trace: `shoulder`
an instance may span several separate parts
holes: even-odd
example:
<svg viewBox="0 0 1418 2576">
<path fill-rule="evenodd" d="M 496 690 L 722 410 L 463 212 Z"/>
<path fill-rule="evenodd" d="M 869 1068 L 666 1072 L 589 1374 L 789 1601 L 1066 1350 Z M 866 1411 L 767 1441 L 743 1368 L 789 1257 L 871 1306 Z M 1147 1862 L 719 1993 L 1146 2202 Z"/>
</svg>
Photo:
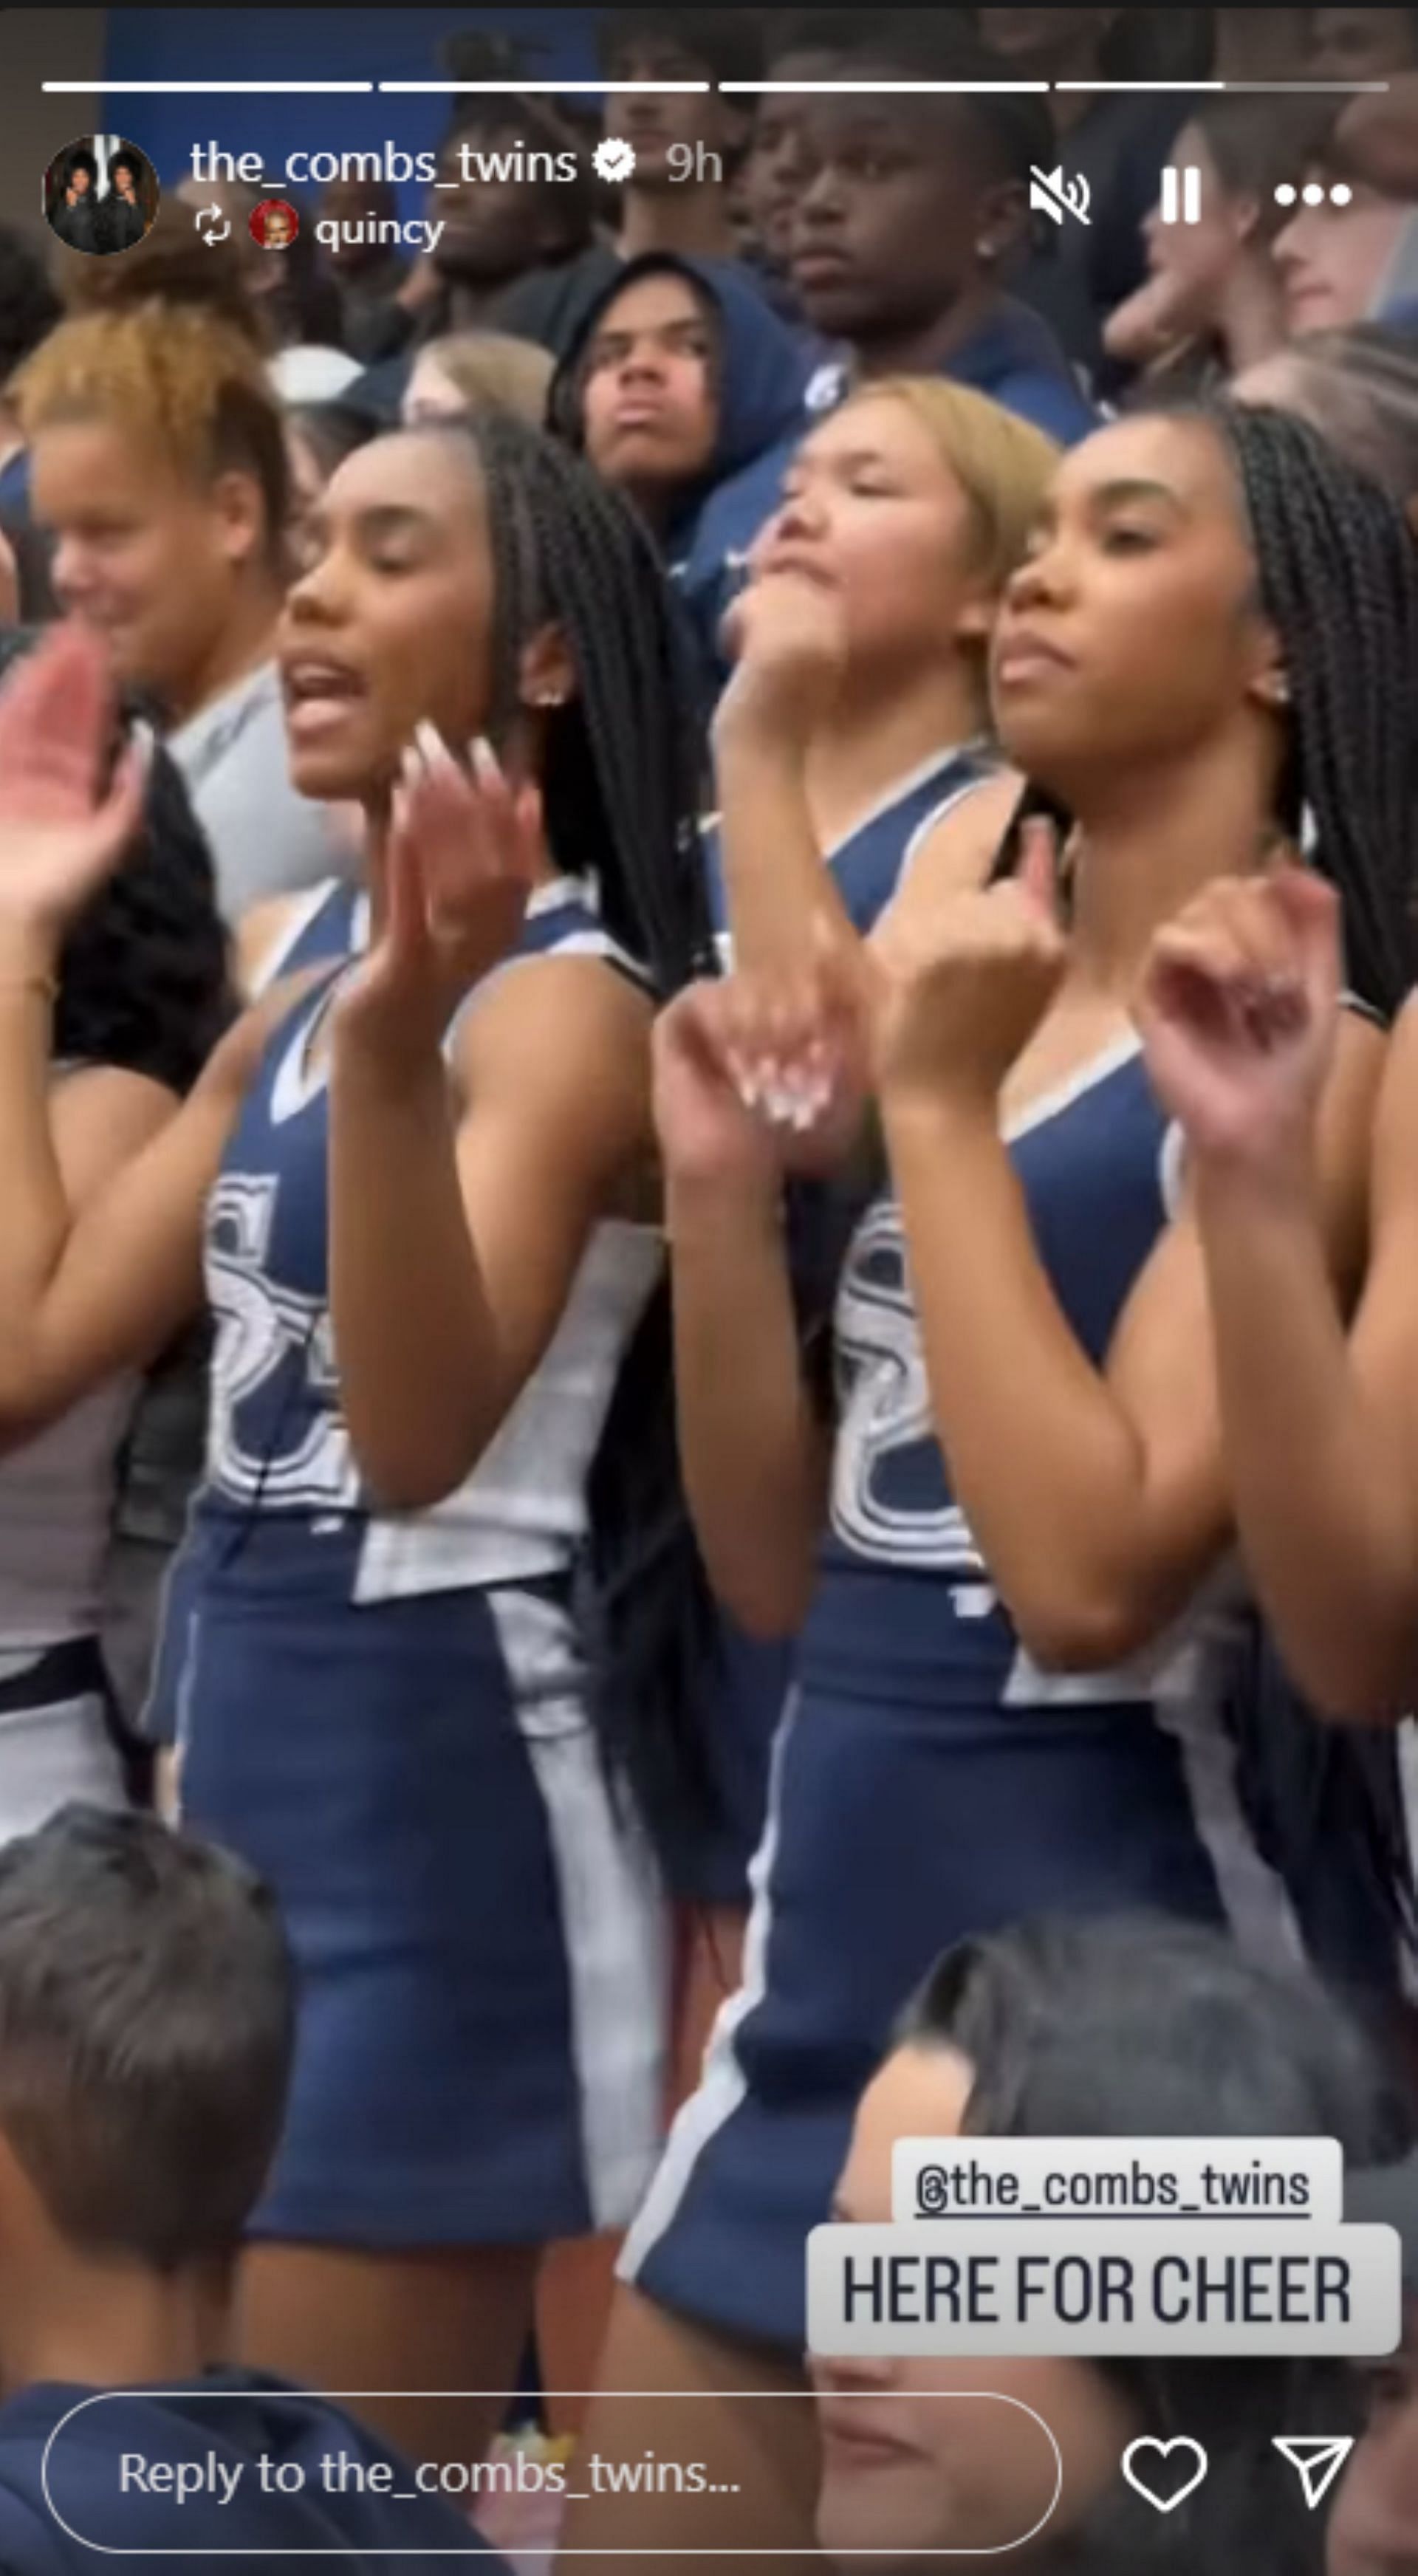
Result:
<svg viewBox="0 0 1418 2576">
<path fill-rule="evenodd" d="M 651 995 L 601 956 L 552 952 L 519 958 L 476 992 L 457 1025 L 450 1050 L 454 1079 L 463 1100 L 521 1105 L 529 1116 L 565 1116 L 573 1109 L 582 1121 L 597 1109 L 643 1097 L 648 1087 L 649 1039 L 655 1009 Z"/>
<path fill-rule="evenodd" d="M 1025 780 L 1011 769 L 984 776 L 948 798 L 944 808 L 919 831 L 909 853 L 900 885 L 922 895 L 977 888 L 986 882 L 1025 792 Z"/>
</svg>

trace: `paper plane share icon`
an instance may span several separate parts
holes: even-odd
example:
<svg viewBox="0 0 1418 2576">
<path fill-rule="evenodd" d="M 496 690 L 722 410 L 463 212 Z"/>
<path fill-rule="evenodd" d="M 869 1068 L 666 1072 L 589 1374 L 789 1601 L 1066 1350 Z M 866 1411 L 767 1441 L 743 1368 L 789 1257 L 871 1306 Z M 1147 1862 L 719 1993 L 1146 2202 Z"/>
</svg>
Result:
<svg viewBox="0 0 1418 2576">
<path fill-rule="evenodd" d="M 1316 2511 L 1343 2470 L 1355 2445 L 1354 2438 L 1321 2438 L 1275 2437 L 1273 2446 L 1297 2472 L 1302 2482 L 1309 2511 Z"/>
</svg>

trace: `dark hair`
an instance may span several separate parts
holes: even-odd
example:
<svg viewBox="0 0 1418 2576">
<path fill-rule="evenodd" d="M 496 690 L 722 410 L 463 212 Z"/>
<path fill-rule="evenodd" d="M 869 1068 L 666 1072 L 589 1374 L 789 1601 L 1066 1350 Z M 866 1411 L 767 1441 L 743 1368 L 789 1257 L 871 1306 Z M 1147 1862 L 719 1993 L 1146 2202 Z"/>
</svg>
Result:
<svg viewBox="0 0 1418 2576">
<path fill-rule="evenodd" d="M 1280 353 L 1292 374 L 1296 394 L 1282 407 L 1309 421 L 1351 465 L 1371 474 L 1403 504 L 1418 496 L 1418 344 L 1409 333 L 1378 323 L 1369 322 L 1307 335 Z"/>
<path fill-rule="evenodd" d="M 1414 978 L 1412 916 L 1415 789 L 1411 676 L 1418 664 L 1418 551 L 1401 506 L 1375 481 L 1349 464 L 1308 424 L 1277 411 L 1221 403 L 1210 413 L 1236 465 L 1253 537 L 1263 610 L 1278 632 L 1291 688 L 1290 771 L 1281 820 L 1298 832 L 1304 807 L 1315 819 L 1318 863 L 1343 892 L 1348 979 L 1359 998 L 1386 1015 L 1396 1011 Z"/>
<path fill-rule="evenodd" d="M 80 171 L 86 172 L 92 182 L 96 183 L 98 174 L 97 163 L 93 154 L 86 146 L 79 146 L 66 155 L 62 170 L 60 183 L 61 189 L 67 188 Z"/>
<path fill-rule="evenodd" d="M 0 2130 L 65 2241 L 94 2256 L 121 2254 L 165 2275 L 229 2256 L 237 2246 L 274 2154 L 284 2113 L 294 2028 L 293 1978 L 275 1899 L 242 1862 L 140 1815 L 69 1806 L 37 1832 L 0 1848 Z"/>
<path fill-rule="evenodd" d="M 1307 812 L 1314 825 L 1316 862 L 1343 894 L 1348 981 L 1356 997 L 1386 1019 L 1397 1010 L 1415 977 L 1413 924 L 1415 769 L 1409 675 L 1418 665 L 1418 550 L 1400 502 L 1304 421 L 1275 409 L 1223 402 L 1172 409 L 1167 416 L 1210 424 L 1234 462 L 1256 559 L 1259 603 L 1278 634 L 1291 689 L 1288 755 L 1277 820 L 1297 840 Z M 1023 821 L 1033 812 L 1048 812 L 1065 828 L 1072 820 L 1055 798 L 1030 787 L 1000 848 L 996 874 L 1011 872 Z"/>
<path fill-rule="evenodd" d="M 378 434 L 379 424 L 366 412 L 348 401 L 331 400 L 289 406 L 285 415 L 286 429 L 303 437 L 314 452 L 327 480 L 348 457 Z"/>
<path fill-rule="evenodd" d="M 145 173 L 145 164 L 142 158 L 134 152 L 125 149 L 114 155 L 108 165 L 110 178 L 120 168 L 126 168 L 133 179 L 136 189 L 142 189 Z"/>
<path fill-rule="evenodd" d="M 0 224 L 0 397 L 11 374 L 30 356 L 62 316 L 62 304 L 43 264 L 24 235 L 10 225 Z"/>
<path fill-rule="evenodd" d="M 795 22 L 794 50 L 821 52 L 838 58 L 844 73 L 882 70 L 906 80 L 987 83 L 998 76 L 999 62 L 960 26 L 958 12 L 889 8 L 872 13 L 833 13 L 806 13 Z M 948 111 L 978 139 L 983 172 L 993 182 L 1027 183 L 1031 165 L 1049 166 L 1055 156 L 1054 132 L 1046 101 L 1031 94 L 962 93 L 926 103 Z"/>
<path fill-rule="evenodd" d="M 597 32 L 598 60 L 608 74 L 645 38 L 664 38 L 703 65 L 714 81 L 752 81 L 761 77 L 764 57 L 760 23 L 756 12 L 735 8 L 674 7 L 616 7 L 602 12 Z"/>
<path fill-rule="evenodd" d="M 1029 1922 L 959 1946 L 938 1963 L 902 2019 L 903 2043 L 957 2049 L 975 2072 L 964 2132 L 998 2137 L 1336 2137 L 1351 2165 L 1394 2163 L 1412 2144 L 1411 2113 L 1399 2075 L 1388 2071 L 1362 2032 L 1314 1982 L 1250 1964 L 1221 1933 L 1155 1917 Z M 1121 2483 L 1040 2561 L 1056 2576 L 1228 2576 L 1247 2566 L 1274 2576 L 1321 2576 L 1322 2540 L 1292 2484 L 1266 2478 L 1274 2436 L 1358 2430 L 1359 2397 L 1348 2365 L 1334 2359 L 1180 2359 L 1103 2361 L 1093 2365 L 1132 2400 L 1150 2435 L 1199 2439 L 1211 2459 L 1207 2482 L 1163 2523 Z"/>
<path fill-rule="evenodd" d="M 217 906 L 211 855 L 177 766 L 165 751 L 155 746 L 149 773 L 142 834 L 119 870 L 101 888 L 66 936 L 60 960 L 53 1046 L 56 1060 L 139 1072 L 183 1095 L 190 1089 L 234 1013 L 228 940 Z M 0 684 L 12 663 L 40 639 L 32 632 L 0 636 Z"/>
<path fill-rule="evenodd" d="M 505 411 L 490 408 L 465 419 L 416 425 L 400 434 L 451 442 L 475 460 L 485 486 L 497 601 L 492 737 L 505 741 L 519 711 L 519 664 L 526 643 L 548 622 L 558 625 L 577 673 L 577 695 L 549 718 L 542 786 L 548 843 L 564 868 L 593 880 L 610 934 L 647 965 L 659 992 L 671 993 L 692 976 L 710 944 L 696 831 L 704 764 L 692 648 L 648 535 L 634 511 L 578 458 Z"/>
</svg>

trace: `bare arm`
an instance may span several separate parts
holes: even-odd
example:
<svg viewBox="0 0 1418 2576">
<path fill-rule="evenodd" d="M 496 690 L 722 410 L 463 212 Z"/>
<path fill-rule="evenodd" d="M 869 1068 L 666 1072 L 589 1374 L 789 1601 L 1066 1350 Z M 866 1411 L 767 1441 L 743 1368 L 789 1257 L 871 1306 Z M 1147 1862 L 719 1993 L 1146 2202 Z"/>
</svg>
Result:
<svg viewBox="0 0 1418 2576">
<path fill-rule="evenodd" d="M 1410 1004 L 1390 1049 L 1376 1131 L 1373 1167 L 1373 1258 L 1350 1344 L 1346 1344 L 1343 1306 L 1326 1259 L 1320 1193 L 1303 1167 L 1279 1172 L 1272 1187 L 1225 1163 L 1202 1167 L 1198 1200 L 1214 1312 L 1228 1455 L 1248 1562 L 1295 1677 L 1323 1711 L 1367 1723 L 1404 1716 L 1418 1693 L 1418 1145 L 1418 1018 Z"/>
<path fill-rule="evenodd" d="M 1067 965 L 1067 945 L 1054 910 L 1052 833 L 1036 826 L 1019 881 L 934 907 L 929 887 L 910 888 L 880 932 L 874 1012 L 886 1134 L 908 1236 L 935 1421 L 963 1509 L 1028 1648 L 1042 1664 L 1100 1670 L 1144 1648 L 1177 1612 L 1225 1541 L 1231 1518 L 1204 1263 L 1190 1210 L 1169 1227 L 1130 1295 L 1101 1369 L 1082 1347 L 1059 1304 L 1034 1243 L 1023 1194 L 999 1130 L 1003 1081 L 1047 1013 Z M 1355 1277 L 1363 1239 L 1364 1175 L 1382 1041 L 1353 1019 L 1345 1026 L 1320 1126 L 1319 1193 L 1328 1255 L 1338 1271 Z"/>
<path fill-rule="evenodd" d="M 93 1169 L 98 1130 L 86 1145 L 84 1186 L 73 1198 L 64 1165 L 76 1152 L 81 1087 L 91 1079 L 114 1083 L 121 1077 L 76 1077 L 73 1101 L 51 1117 L 48 1006 L 35 986 L 23 987 L 0 961 L 0 1170 L 5 1171 L 5 1223 L 0 1228 L 0 1449 L 12 1449 L 64 1414 L 78 1399 L 122 1369 L 149 1365 L 202 1304 L 201 1242 L 204 1204 L 270 1020 L 290 1006 L 290 988 L 227 1035 L 182 1108 L 164 1116 L 132 1090 Z"/>
<path fill-rule="evenodd" d="M 696 1529 L 714 1590 L 750 1635 L 791 1637 L 803 1623 L 827 1500 L 830 1436 L 812 1403 L 795 1319 L 781 1214 L 785 1142 L 746 1104 L 744 1076 L 770 1045 L 780 1062 L 791 1061 L 817 1024 L 780 983 L 761 989 L 739 977 L 690 987 L 659 1017 L 654 1041 L 655 1117 L 666 1173 L 674 1309 L 676 1390 L 682 1466 Z M 841 1123 L 844 1134 L 854 1129 L 859 1111 L 853 1103 Z"/>
<path fill-rule="evenodd" d="M 436 1043 L 395 1053 L 348 1020 L 337 1026 L 331 1092 L 330 1298 L 343 1408 L 360 1471 L 389 1508 L 427 1509 L 462 1484 L 499 1428 L 553 1338 L 593 1226 L 648 1139 L 648 1000 L 600 960 L 552 957 L 515 964 L 466 1014 L 452 1080 Z"/>
<path fill-rule="evenodd" d="M 908 1236 L 935 1420 L 959 1499 L 993 1577 L 1036 1661 L 1062 1669 L 1102 1670 L 1145 1648 L 1180 1610 L 1225 1543 L 1232 1517 L 1205 1270 L 1193 1217 L 1185 1213 L 1168 1231 L 1130 1296 L 1102 1370 L 1095 1367 L 1062 1311 L 1035 1247 L 1021 1188 L 994 1123 L 953 1107 L 887 1103 L 887 1135 Z M 1351 1259 L 1362 1224 L 1364 1155 L 1381 1050 L 1374 1033 L 1354 1025 L 1347 1034 L 1327 1103 L 1320 1159 L 1318 1257 L 1331 1301 L 1329 1264 Z"/>
<path fill-rule="evenodd" d="M 830 1430 L 814 1411 L 802 1365 L 777 1189 L 670 1182 L 668 1220 L 673 1270 L 675 1373 L 682 1468 L 695 1528 L 714 1592 L 750 1636 L 793 1637 L 803 1625 L 811 1594 L 816 1549 L 826 1512 L 830 1457 Z"/>
</svg>

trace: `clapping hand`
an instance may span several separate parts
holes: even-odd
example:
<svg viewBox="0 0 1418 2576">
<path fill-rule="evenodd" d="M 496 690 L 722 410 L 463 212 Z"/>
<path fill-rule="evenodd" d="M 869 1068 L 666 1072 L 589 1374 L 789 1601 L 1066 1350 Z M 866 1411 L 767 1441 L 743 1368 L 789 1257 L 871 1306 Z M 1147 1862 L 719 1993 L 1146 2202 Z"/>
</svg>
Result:
<svg viewBox="0 0 1418 2576">
<path fill-rule="evenodd" d="M 65 931 L 119 864 L 141 828 L 147 758 L 137 746 L 126 747 L 109 784 L 103 784 L 114 728 L 115 699 L 107 658 L 99 638 L 78 625 L 62 625 L 16 664 L 0 690 L 0 918 L 42 947 L 57 948 Z"/>
<path fill-rule="evenodd" d="M 463 998 L 518 945 L 533 887 L 547 869 L 541 801 L 536 785 L 509 781 L 486 742 L 473 745 L 469 770 L 458 764 L 431 726 L 424 723 L 405 759 L 379 867 L 381 917 L 368 953 L 342 992 L 337 1009 L 338 1026 L 391 1053 L 424 1058 L 439 1047 Z"/>
</svg>

